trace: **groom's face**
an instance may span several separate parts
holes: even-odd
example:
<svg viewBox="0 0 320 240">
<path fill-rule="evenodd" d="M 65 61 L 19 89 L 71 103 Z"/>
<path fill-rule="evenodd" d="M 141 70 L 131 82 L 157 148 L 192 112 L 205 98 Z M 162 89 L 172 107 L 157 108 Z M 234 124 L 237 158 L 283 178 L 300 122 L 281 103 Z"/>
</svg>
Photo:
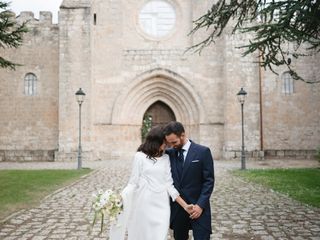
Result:
<svg viewBox="0 0 320 240">
<path fill-rule="evenodd" d="M 165 136 L 167 144 L 171 147 L 175 148 L 176 149 L 181 149 L 183 147 L 185 138 L 185 134 L 183 133 L 182 132 L 181 136 L 177 136 L 177 135 L 173 133 L 169 135 Z"/>
</svg>

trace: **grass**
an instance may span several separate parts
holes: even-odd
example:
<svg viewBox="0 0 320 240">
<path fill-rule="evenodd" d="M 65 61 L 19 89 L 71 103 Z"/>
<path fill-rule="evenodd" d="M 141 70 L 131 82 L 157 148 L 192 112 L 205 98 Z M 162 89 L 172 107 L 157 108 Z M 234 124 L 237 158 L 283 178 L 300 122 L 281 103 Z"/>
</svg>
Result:
<svg viewBox="0 0 320 240">
<path fill-rule="evenodd" d="M 233 172 L 236 175 L 248 180 L 256 183 L 261 184 L 278 192 L 283 193 L 294 199 L 309 205 L 320 208 L 320 169 L 270 169 L 268 170 L 247 170 L 245 171 L 237 170 Z"/>
<path fill-rule="evenodd" d="M 79 170 L 0 170 L 0 219 L 2 219 L 14 212 L 25 208 L 29 208 L 40 202 L 41 199 L 52 192 L 75 181 L 81 176 L 90 172 L 90 169 L 83 169 Z"/>
</svg>

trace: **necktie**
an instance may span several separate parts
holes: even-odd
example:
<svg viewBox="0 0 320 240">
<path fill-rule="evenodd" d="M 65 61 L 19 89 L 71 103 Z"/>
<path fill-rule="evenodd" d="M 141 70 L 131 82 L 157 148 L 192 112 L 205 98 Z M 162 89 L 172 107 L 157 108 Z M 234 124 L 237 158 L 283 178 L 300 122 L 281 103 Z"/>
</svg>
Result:
<svg viewBox="0 0 320 240">
<path fill-rule="evenodd" d="M 184 154 L 183 156 L 184 149 L 181 149 L 177 150 L 177 170 L 179 178 L 181 179 L 183 169 L 184 159 Z"/>
</svg>

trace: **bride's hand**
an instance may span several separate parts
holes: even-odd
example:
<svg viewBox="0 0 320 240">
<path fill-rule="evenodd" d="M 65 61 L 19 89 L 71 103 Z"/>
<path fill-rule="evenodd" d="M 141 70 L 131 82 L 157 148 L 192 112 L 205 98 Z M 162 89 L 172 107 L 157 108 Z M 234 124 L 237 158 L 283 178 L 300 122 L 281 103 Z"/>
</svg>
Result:
<svg viewBox="0 0 320 240">
<path fill-rule="evenodd" d="M 184 210 L 190 215 L 193 211 L 193 206 L 195 205 L 192 204 L 188 204 L 185 208 L 184 206 Z"/>
</svg>

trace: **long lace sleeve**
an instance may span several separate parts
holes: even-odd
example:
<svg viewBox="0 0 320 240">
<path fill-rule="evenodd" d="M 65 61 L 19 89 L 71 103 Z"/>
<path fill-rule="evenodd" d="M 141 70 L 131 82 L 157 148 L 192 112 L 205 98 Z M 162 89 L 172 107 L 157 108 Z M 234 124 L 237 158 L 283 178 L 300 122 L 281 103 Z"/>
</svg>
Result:
<svg viewBox="0 0 320 240">
<path fill-rule="evenodd" d="M 170 163 L 169 156 L 165 156 L 168 157 L 165 159 L 166 163 L 166 184 L 168 193 L 173 201 L 175 201 L 178 196 L 180 195 L 179 193 L 176 189 L 173 184 L 173 181 L 171 173 L 171 168 Z"/>
</svg>

